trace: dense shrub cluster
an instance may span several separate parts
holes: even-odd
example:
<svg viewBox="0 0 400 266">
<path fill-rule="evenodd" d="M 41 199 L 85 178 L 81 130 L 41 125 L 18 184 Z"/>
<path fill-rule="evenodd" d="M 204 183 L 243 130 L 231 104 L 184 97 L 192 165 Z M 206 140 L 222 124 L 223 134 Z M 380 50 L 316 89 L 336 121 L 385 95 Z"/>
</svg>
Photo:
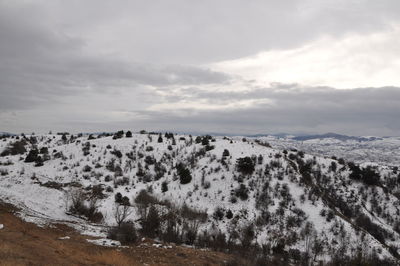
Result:
<svg viewBox="0 0 400 266">
<path fill-rule="evenodd" d="M 237 159 L 236 166 L 237 170 L 242 173 L 247 175 L 251 175 L 254 172 L 255 168 L 255 162 L 251 159 L 253 158 L 246 156 L 248 157 L 239 158 Z"/>
<path fill-rule="evenodd" d="M 116 132 L 113 136 L 114 141 L 115 139 L 119 139 L 123 137 L 124 136 L 124 132 L 125 131 L 121 130 L 117 132 Z"/>
<path fill-rule="evenodd" d="M 385 243 L 385 239 L 389 236 L 388 232 L 381 227 L 371 221 L 366 215 L 362 214 L 360 214 L 355 220 L 356 224 L 368 232 L 377 239 L 380 243 Z"/>
<path fill-rule="evenodd" d="M 34 148 L 30 150 L 24 161 L 24 162 L 29 163 L 30 163 L 34 162 L 36 167 L 43 166 L 43 163 L 44 161 L 49 159 L 47 147 L 46 149 L 42 149 L 41 148 L 40 153 L 38 149 Z"/>
<path fill-rule="evenodd" d="M 189 169 L 183 164 L 182 163 L 178 163 L 176 167 L 178 175 L 179 175 L 180 183 L 183 184 L 187 184 L 191 182 L 192 178 L 192 176 Z"/>
<path fill-rule="evenodd" d="M 0 155 L 1 156 L 15 155 L 24 154 L 26 151 L 25 145 L 27 145 L 27 143 L 25 139 L 21 139 L 21 140 L 10 143 Z"/>
<path fill-rule="evenodd" d="M 365 167 L 367 168 L 361 168 L 357 165 L 353 163 L 349 162 L 348 165 L 351 171 L 349 178 L 363 182 L 367 185 L 375 186 L 380 184 L 380 175 L 370 166 Z"/>
<path fill-rule="evenodd" d="M 121 242 L 121 244 L 125 245 L 129 244 L 134 243 L 138 240 L 138 236 L 134 224 L 131 222 L 123 222 L 118 226 L 112 227 L 109 229 L 107 237 L 111 239 L 116 240 Z"/>
</svg>

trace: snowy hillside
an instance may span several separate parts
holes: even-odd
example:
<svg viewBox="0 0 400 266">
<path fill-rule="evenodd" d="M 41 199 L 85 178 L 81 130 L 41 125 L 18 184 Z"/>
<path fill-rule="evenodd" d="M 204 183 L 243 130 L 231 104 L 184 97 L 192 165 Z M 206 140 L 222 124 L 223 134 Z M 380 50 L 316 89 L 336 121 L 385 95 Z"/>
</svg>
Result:
<svg viewBox="0 0 400 266">
<path fill-rule="evenodd" d="M 273 147 L 281 149 L 296 149 L 301 150 L 307 153 L 319 156 L 324 156 L 342 158 L 359 163 L 374 163 L 384 165 L 390 165 L 394 166 L 399 165 L 400 159 L 400 137 L 386 137 L 382 138 L 370 137 L 358 138 L 354 137 L 340 138 L 315 138 L 303 140 L 299 140 L 293 137 L 282 137 L 268 136 L 266 137 L 259 138 L 271 144 Z"/>
<path fill-rule="evenodd" d="M 234 245 L 262 250 L 266 254 L 289 254 L 291 261 L 298 261 L 303 257 L 313 261 L 326 261 L 347 256 L 352 257 L 359 255 L 366 257 L 374 256 L 396 260 L 400 246 L 400 175 L 397 167 L 390 166 L 361 167 L 348 161 L 317 157 L 289 148 L 293 144 L 269 138 L 254 139 L 180 135 L 166 134 L 126 134 L 121 132 L 112 136 L 89 136 L 55 135 L 8 137 L 0 140 L 0 199 L 20 206 L 28 219 L 30 214 L 49 220 L 72 221 L 80 225 L 83 232 L 92 226 L 98 235 L 104 234 L 105 227 L 95 225 L 116 226 L 118 222 L 133 221 L 134 226 L 146 232 L 153 210 L 157 211 L 158 226 L 152 236 L 163 240 L 177 241 L 192 245 L 210 247 L 205 244 L 218 239 L 221 251 Z M 123 221 L 116 220 L 116 213 L 125 210 L 127 215 Z M 338 157 L 342 157 L 340 147 Z"/>
</svg>

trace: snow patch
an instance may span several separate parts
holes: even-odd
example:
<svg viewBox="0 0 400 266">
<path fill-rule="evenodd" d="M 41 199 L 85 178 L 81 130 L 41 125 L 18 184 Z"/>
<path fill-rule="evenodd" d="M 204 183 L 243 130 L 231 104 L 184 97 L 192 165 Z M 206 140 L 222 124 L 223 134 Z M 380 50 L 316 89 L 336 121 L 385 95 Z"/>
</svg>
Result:
<svg viewBox="0 0 400 266">
<path fill-rule="evenodd" d="M 118 241 L 113 240 L 104 238 L 100 238 L 102 239 L 87 239 L 87 242 L 97 245 L 109 247 L 122 247 L 120 242 Z"/>
</svg>

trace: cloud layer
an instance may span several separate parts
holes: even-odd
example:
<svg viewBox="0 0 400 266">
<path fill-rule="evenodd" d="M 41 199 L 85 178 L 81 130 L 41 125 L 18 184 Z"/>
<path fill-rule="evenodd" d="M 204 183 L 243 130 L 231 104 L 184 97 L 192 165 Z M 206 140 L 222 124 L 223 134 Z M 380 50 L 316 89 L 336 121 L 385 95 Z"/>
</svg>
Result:
<svg viewBox="0 0 400 266">
<path fill-rule="evenodd" d="M 119 5 L 106 1 L 17 1 L 0 0 L 0 131 L 25 132 L 30 131 L 45 132 L 49 130 L 90 131 L 116 130 L 120 128 L 249 134 L 286 132 L 319 133 L 330 131 L 349 134 L 374 135 L 400 135 L 399 108 L 396 104 L 400 101 L 400 82 L 397 73 L 399 67 L 400 5 L 398 1 L 319 1 L 315 0 L 293 1 L 211 1 L 191 2 L 180 0 L 168 1 L 121 1 Z"/>
<path fill-rule="evenodd" d="M 213 132 L 226 133 L 235 132 L 246 134 L 290 132 L 295 133 L 319 133 L 335 131 L 346 134 L 369 135 L 396 135 L 400 129 L 398 119 L 400 112 L 398 105 L 400 98 L 400 88 L 396 87 L 370 88 L 363 88 L 348 90 L 339 90 L 327 87 L 300 87 L 296 85 L 288 85 L 278 84 L 269 88 L 256 88 L 250 91 L 229 93 L 202 91 L 198 89 L 193 89 L 192 93 L 188 92 L 181 98 L 175 102 L 168 103 L 175 108 L 160 106 L 158 110 L 143 113 L 148 117 L 140 122 L 155 129 L 153 125 L 166 129 L 172 129 L 171 124 L 187 132 Z M 202 108 L 202 105 L 209 105 L 209 108 Z M 190 102 L 192 107 L 188 107 L 187 102 Z M 218 109 L 221 105 L 226 107 Z M 197 103 L 201 103 L 199 109 Z"/>
</svg>

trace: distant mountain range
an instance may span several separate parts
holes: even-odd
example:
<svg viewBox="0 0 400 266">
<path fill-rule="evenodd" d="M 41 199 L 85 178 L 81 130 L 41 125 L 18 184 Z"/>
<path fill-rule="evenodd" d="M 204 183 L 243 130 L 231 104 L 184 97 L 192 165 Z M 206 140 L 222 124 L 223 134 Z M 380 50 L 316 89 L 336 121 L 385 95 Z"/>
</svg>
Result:
<svg viewBox="0 0 400 266">
<path fill-rule="evenodd" d="M 298 141 L 304 141 L 316 139 L 336 139 L 342 141 L 346 141 L 351 140 L 363 142 L 366 141 L 381 140 L 384 138 L 380 137 L 373 137 L 355 136 L 351 136 L 334 133 L 316 134 L 294 134 L 282 133 L 279 133 L 275 134 L 262 134 L 246 135 L 246 137 L 252 137 L 256 138 L 260 137 L 271 136 L 278 138 L 283 138 L 290 139 Z"/>
<path fill-rule="evenodd" d="M 317 139 L 329 139 L 327 138 L 335 139 L 343 141 L 353 140 L 358 141 L 368 141 L 379 140 L 383 138 L 375 137 L 368 137 L 350 136 L 333 133 L 325 133 L 327 134 L 314 135 L 310 135 L 296 136 L 291 139 L 293 139 L 299 141 L 303 141 Z"/>
<path fill-rule="evenodd" d="M 14 136 L 17 135 L 12 133 L 6 132 L 0 132 L 0 136 Z"/>
<path fill-rule="evenodd" d="M 289 138 L 298 141 L 304 141 L 316 139 L 336 139 L 342 141 L 346 141 L 351 140 L 363 142 L 367 141 L 382 140 L 382 137 L 374 137 L 352 136 L 344 135 L 335 133 L 315 134 L 309 134 L 311 135 L 305 134 L 304 135 L 298 134 L 279 133 L 275 134 L 262 134 L 244 135 L 242 136 L 256 138 L 260 137 L 271 136 L 278 138 Z M 191 132 L 193 133 L 183 132 L 173 132 L 180 134 L 206 135 L 217 136 L 239 136 L 242 134 L 226 133 L 228 134 L 211 132 L 209 133 L 199 133 Z M 17 134 L 6 132 L 0 132 L 0 136 L 16 136 Z M 114 133 L 112 132 L 93 132 L 91 133 L 83 133 L 83 135 L 90 135 L 88 134 L 98 135 L 106 133 Z"/>
</svg>

